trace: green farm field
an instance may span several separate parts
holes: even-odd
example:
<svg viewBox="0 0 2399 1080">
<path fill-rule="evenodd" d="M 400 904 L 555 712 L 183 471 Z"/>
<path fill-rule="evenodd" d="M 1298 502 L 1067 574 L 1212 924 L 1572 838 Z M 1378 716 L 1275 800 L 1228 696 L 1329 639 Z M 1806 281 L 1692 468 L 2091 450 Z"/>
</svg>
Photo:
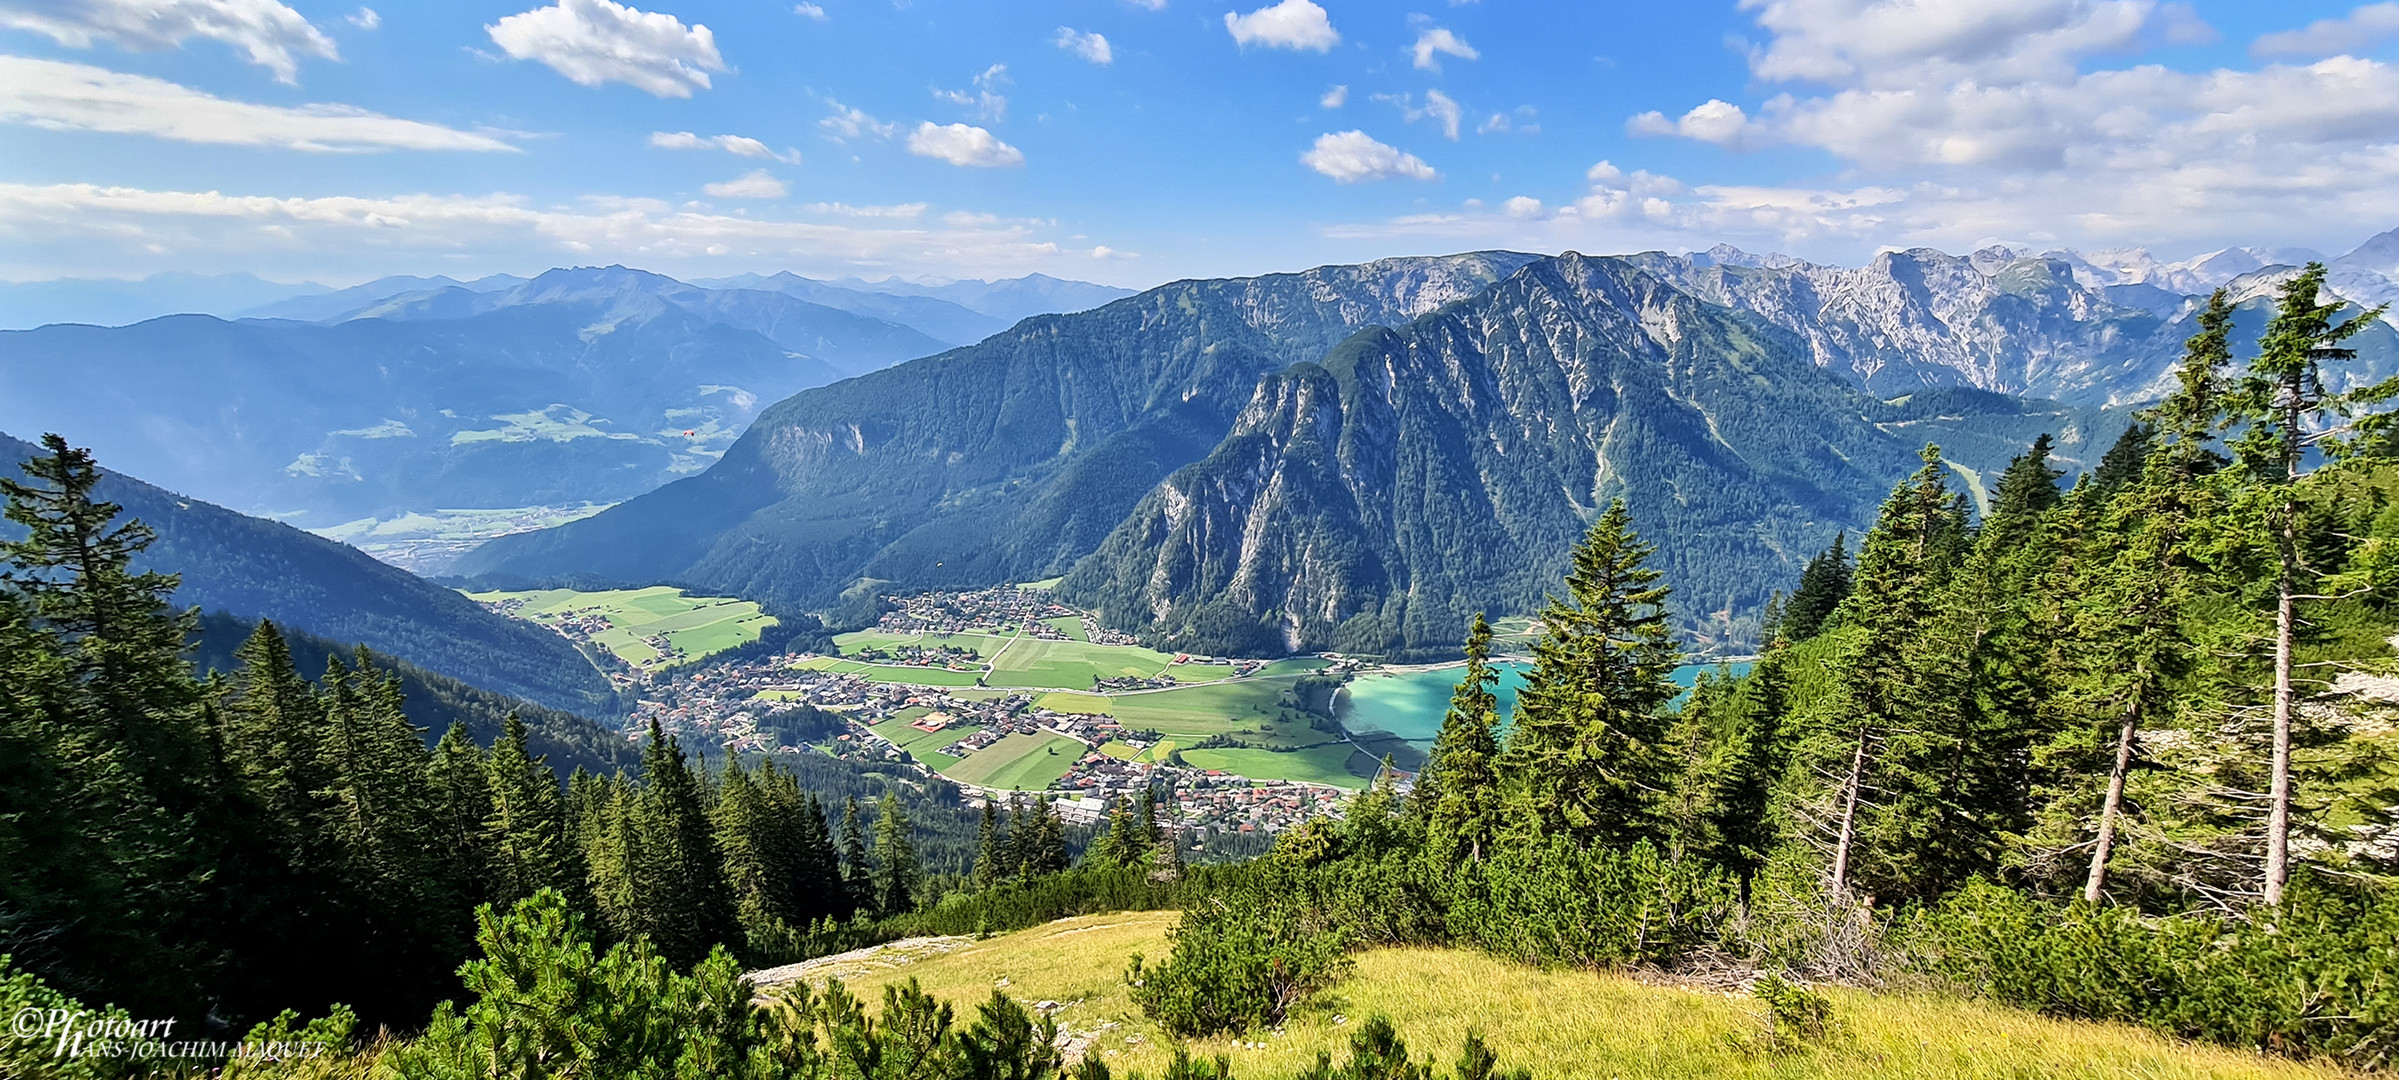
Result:
<svg viewBox="0 0 2399 1080">
<path fill-rule="evenodd" d="M 1088 750 L 1082 743 L 1064 736 L 1045 732 L 1036 735 L 1012 734 L 942 770 L 943 774 L 954 780 L 983 787 L 1016 790 L 1044 790 L 1065 774 Z"/>
<path fill-rule="evenodd" d="M 777 621 L 752 602 L 722 597 L 694 597 L 668 586 L 655 586 L 641 589 L 592 592 L 563 589 L 516 592 L 501 591 L 465 594 L 472 600 L 489 603 L 520 599 L 524 602 L 513 613 L 518 617 L 551 625 L 571 617 L 597 615 L 607 619 L 610 628 L 591 634 L 592 642 L 632 666 L 654 668 L 692 662 L 757 640 L 763 630 Z M 669 648 L 662 652 L 650 642 L 661 637 Z"/>
<path fill-rule="evenodd" d="M 872 681 L 932 687 L 974 687 L 981 673 L 973 671 L 956 671 L 940 668 L 875 664 L 829 657 L 812 657 L 798 662 L 796 666 L 808 670 L 820 670 L 841 674 L 859 674 Z"/>
<path fill-rule="evenodd" d="M 988 680 L 991 685 L 1052 688 L 1090 688 L 1098 678 L 1135 677 L 1146 678 L 1156 676 L 1171 664 L 1174 656 L 1135 646 L 1106 646 L 1077 641 L 1058 641 L 1019 637 L 992 660 L 993 670 Z"/>
<path fill-rule="evenodd" d="M 941 748 L 982 730 L 982 726 L 954 724 L 938 732 L 927 732 L 913 726 L 913 722 L 930 713 L 930 709 L 912 708 L 900 712 L 891 718 L 871 726 L 871 730 L 937 771 L 945 770 L 962 759 L 938 752 Z"/>
<path fill-rule="evenodd" d="M 1181 752 L 1182 761 L 1195 768 L 1219 770 L 1253 778 L 1270 778 L 1335 785 L 1355 789 L 1363 789 L 1368 781 L 1350 771 L 1347 764 L 1356 752 L 1347 742 L 1287 751 L 1247 748 L 1209 749 L 1186 749 Z"/>
</svg>

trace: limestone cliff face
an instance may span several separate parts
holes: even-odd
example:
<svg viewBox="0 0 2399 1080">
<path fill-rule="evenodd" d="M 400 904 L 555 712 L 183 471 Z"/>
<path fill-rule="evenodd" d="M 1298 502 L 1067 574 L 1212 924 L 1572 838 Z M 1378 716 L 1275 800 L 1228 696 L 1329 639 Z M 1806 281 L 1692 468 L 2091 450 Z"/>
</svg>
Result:
<svg viewBox="0 0 2399 1080">
<path fill-rule="evenodd" d="M 1998 465 L 2040 429 L 2065 433 L 2069 455 L 2116 432 L 2107 421 L 2079 411 L 1954 390 L 1886 403 L 1816 364 L 1805 340 L 1759 317 L 1705 302 L 1630 261 L 1569 255 L 1528 266 L 1487 291 L 1397 328 L 1360 331 L 1323 358 L 1262 378 L 1225 439 L 1205 458 L 1161 482 L 1066 580 L 1067 594 L 1099 605 L 1108 618 L 1204 651 L 1323 648 L 1384 652 L 1432 651 L 1455 640 L 1474 611 L 1531 611 L 1559 574 L 1568 548 L 1609 500 L 1623 498 L 1677 591 L 1676 609 L 1686 632 L 1704 640 L 1737 640 L 1744 620 L 1838 529 L 1861 527 L 1925 441 L 1956 443 L 1951 456 L 1973 470 Z"/>
</svg>

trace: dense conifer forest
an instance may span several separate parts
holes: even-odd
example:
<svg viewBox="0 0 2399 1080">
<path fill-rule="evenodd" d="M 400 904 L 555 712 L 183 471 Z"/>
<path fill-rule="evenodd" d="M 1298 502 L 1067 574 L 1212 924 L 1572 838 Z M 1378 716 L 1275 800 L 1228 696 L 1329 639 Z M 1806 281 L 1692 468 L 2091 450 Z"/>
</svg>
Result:
<svg viewBox="0 0 2399 1080">
<path fill-rule="evenodd" d="M 653 730 L 636 774 L 578 772 L 562 786 L 515 720 L 486 748 L 457 726 L 429 749 L 373 657 L 333 658 L 312 682 L 272 624 L 254 629 L 225 674 L 197 681 L 183 652 L 192 624 L 164 604 L 172 579 L 129 570 L 147 531 L 91 500 L 92 462 L 56 438 L 5 492 L 26 537 L 0 550 L 0 886 L 0 1006 L 75 1000 L 226 1029 L 335 1041 L 365 1069 L 396 1077 L 1109 1077 L 1101 1059 L 1064 1060 L 1050 1022 L 997 991 L 966 1019 L 909 986 L 870 1010 L 836 983 L 753 1006 L 741 971 L 909 935 L 989 933 L 1088 911 L 1180 907 L 1170 954 L 1135 960 L 1125 977 L 1150 1020 L 1185 1037 L 1269 1029 L 1345 976 L 1357 951 L 1396 944 L 1466 948 L 1533 965 L 1739 975 L 1798 1040 L 1830 1028 L 1821 982 L 1970 994 L 2059 1016 L 2128 1021 L 2183 1038 L 2386 1070 L 2399 1050 L 2399 854 L 2388 839 L 2399 795 L 2387 701 L 2399 591 L 2399 433 L 2384 410 L 2399 381 L 2352 385 L 2343 342 L 2381 315 L 2320 302 L 2321 266 L 2290 281 L 2254 357 L 2233 357 L 2223 294 L 2201 316 L 2172 392 L 2087 473 L 2068 479 L 2035 439 L 1974 506 L 1931 446 L 1862 536 L 1836 539 L 1779 599 L 1755 665 L 1678 688 L 1669 675 L 1685 659 L 1653 549 L 1622 502 L 1595 515 L 1543 610 L 1533 667 L 1512 716 L 1500 716 L 1488 625 L 1467 627 L 1467 666 L 1426 767 L 1408 787 L 1385 781 L 1247 863 L 1189 868 L 1147 799 L 1120 807 L 1085 845 L 1041 802 L 982 813 L 969 866 L 929 874 L 915 823 L 934 798 L 828 799 L 776 764 L 705 765 Z M 1308 1077 L 1427 1077 L 1388 1025 L 1370 1024 Z M 1509 1066 L 1471 1037 L 1450 1075 L 1481 1080 Z M 94 1064 L 0 1059 L 30 1075 L 109 1075 Z M 1178 1057 L 1169 1078 L 1224 1077 L 1230 1065 Z"/>
</svg>

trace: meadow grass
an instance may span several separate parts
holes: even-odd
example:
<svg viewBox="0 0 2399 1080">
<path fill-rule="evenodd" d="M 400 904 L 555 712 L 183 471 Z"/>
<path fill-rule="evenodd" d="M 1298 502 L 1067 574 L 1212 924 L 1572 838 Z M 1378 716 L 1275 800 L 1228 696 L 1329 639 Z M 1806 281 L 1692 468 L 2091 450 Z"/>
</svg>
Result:
<svg viewBox="0 0 2399 1080">
<path fill-rule="evenodd" d="M 1352 976 L 1293 1015 L 1281 1031 L 1194 1041 L 1196 1056 L 1229 1055 L 1237 1078 L 1288 1078 L 1324 1051 L 1344 1059 L 1348 1035 L 1369 1014 L 1389 1016 L 1415 1057 L 1451 1064 L 1468 1029 L 1480 1030 L 1507 1067 L 1529 1067 L 1538 1078 L 1695 1080 L 1846 1080 L 2027 1080 L 2038 1077 L 2138 1080 L 2331 1080 L 2350 1075 L 2334 1068 L 2173 1041 L 2134 1027 L 2055 1020 L 1994 1005 L 1930 995 L 1829 989 L 1843 1031 L 1824 1044 L 1778 1053 L 1763 1050 L 1763 1006 L 1743 995 L 1651 984 L 1621 975 L 1524 967 L 1469 951 L 1409 947 L 1359 955 Z M 1097 1034 L 1093 1048 L 1120 1078 L 1134 1069 L 1154 1078 L 1165 1069 L 1167 1038 L 1132 1005 L 1122 975 L 1132 953 L 1163 959 L 1175 912 L 1140 912 L 1074 918 L 981 941 L 950 953 L 896 966 L 863 963 L 830 971 L 872 1003 L 883 986 L 914 978 L 966 1015 L 996 987 L 1021 1002 L 1058 1001 L 1060 1023 L 1077 1034 Z"/>
<path fill-rule="evenodd" d="M 1006 649 L 992 658 L 993 670 L 988 682 L 997 685 L 1070 689 L 1089 688 L 1097 678 L 1134 677 L 1148 678 L 1157 675 L 1171 664 L 1173 656 L 1136 646 L 1107 646 L 1078 641 L 1058 641 L 1019 637 Z"/>
<path fill-rule="evenodd" d="M 983 730 L 981 725 L 951 725 L 938 732 L 928 732 L 912 726 L 912 722 L 931 711 L 915 707 L 871 726 L 870 730 L 920 759 L 940 758 L 947 762 L 956 762 L 959 758 L 937 753 L 938 749 Z"/>
<path fill-rule="evenodd" d="M 1077 616 L 1049 617 L 1043 621 L 1076 641 L 1088 642 L 1089 638 L 1081 618 Z"/>
<path fill-rule="evenodd" d="M 645 667 L 657 664 L 666 657 L 646 640 L 661 635 L 682 654 L 677 663 L 687 663 L 758 640 L 763 630 L 777 622 L 754 603 L 733 598 L 691 596 L 667 585 L 639 589 L 590 592 L 562 589 L 515 592 L 466 593 L 469 598 L 486 603 L 521 597 L 520 615 L 539 622 L 552 622 L 571 614 L 595 613 L 607 617 L 611 628 L 592 635 L 593 642 L 632 666 Z"/>
<path fill-rule="evenodd" d="M 1184 749 L 1181 754 L 1185 763 L 1195 768 L 1220 770 L 1255 779 L 1283 779 L 1336 785 L 1356 789 L 1363 789 L 1369 781 L 1352 773 L 1347 767 L 1355 749 L 1346 743 L 1286 751 L 1246 748 L 1216 749 Z"/>
<path fill-rule="evenodd" d="M 1044 790 L 1060 778 L 1087 752 L 1087 748 L 1076 740 L 1044 731 L 1039 734 L 1012 734 L 942 770 L 951 779 L 983 787 L 1012 790 Z"/>
</svg>

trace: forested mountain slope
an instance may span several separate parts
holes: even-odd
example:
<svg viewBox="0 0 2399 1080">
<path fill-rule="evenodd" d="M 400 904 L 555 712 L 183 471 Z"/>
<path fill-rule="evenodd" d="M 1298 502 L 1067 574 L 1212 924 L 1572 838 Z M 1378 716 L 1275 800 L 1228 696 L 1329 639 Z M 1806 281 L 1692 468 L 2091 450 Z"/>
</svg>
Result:
<svg viewBox="0 0 2399 1080">
<path fill-rule="evenodd" d="M 1655 562 L 1675 588 L 1688 636 L 1747 641 L 1750 616 L 1840 529 L 1860 530 L 1925 442 L 1941 442 L 1968 471 L 1994 470 L 2044 429 L 2061 436 L 2061 456 L 2093 461 L 2122 425 L 2095 413 L 1952 389 L 1886 403 L 1811 362 L 1803 343 L 1762 321 L 1700 301 L 1627 260 L 1570 255 L 1529 265 L 1490 290 L 1394 329 L 1363 330 L 1325 357 L 1263 378 L 1225 441 L 1162 484 L 1065 580 L 1064 595 L 1100 608 L 1110 623 L 1151 630 L 1187 651 L 1246 654 L 1325 648 L 1376 653 L 1443 650 L 1476 611 L 1531 612 L 1563 572 L 1562 559 L 1598 511 L 1618 497 L 1660 549 Z"/>
<path fill-rule="evenodd" d="M 568 640 L 545 628 L 491 614 L 459 594 L 377 561 L 354 549 L 275 522 L 245 516 L 111 471 L 104 476 L 97 493 L 156 530 L 158 538 L 136 565 L 182 576 L 173 604 L 267 620 L 344 644 L 355 643 L 489 691 L 523 698 L 553 709 L 589 713 L 615 711 L 614 690 Z M 0 433 L 0 460 L 13 477 L 20 463 L 41 453 L 40 448 Z M 5 524 L 11 535 L 22 535 L 20 526 Z"/>
<path fill-rule="evenodd" d="M 1397 260 L 1248 279 L 1179 282 L 1078 315 L 1033 317 L 977 345 L 806 392 L 774 406 L 708 471 L 570 526 L 495 540 L 462 560 L 460 573 L 528 578 L 584 573 L 627 580 L 678 579 L 709 589 L 795 604 L 828 604 L 863 577 L 931 585 L 1043 577 L 1063 570 L 1098 543 L 1158 480 L 1208 451 L 1230 427 L 1261 375 L 1316 357 L 1360 327 L 1399 323 L 1474 293 L 1535 258 L 1508 252 Z"/>
</svg>

